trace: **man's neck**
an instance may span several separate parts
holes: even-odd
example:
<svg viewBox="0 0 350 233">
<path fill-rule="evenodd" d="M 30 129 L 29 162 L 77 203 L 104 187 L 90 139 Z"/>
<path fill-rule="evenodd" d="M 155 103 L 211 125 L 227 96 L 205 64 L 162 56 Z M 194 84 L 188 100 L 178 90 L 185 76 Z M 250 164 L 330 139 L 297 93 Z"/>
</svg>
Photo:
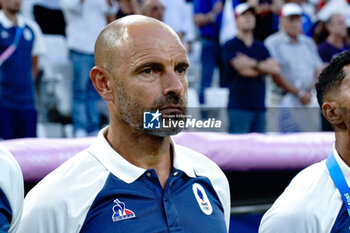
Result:
<svg viewBox="0 0 350 233">
<path fill-rule="evenodd" d="M 3 11 L 5 15 L 13 24 L 13 25 L 17 25 L 18 21 L 17 23 L 17 15 L 16 13 L 12 13 L 8 11 L 4 10 Z"/>
<path fill-rule="evenodd" d="M 336 131 L 335 136 L 336 134 L 336 139 L 335 146 L 338 153 L 346 164 L 350 167 L 350 134 L 349 130 L 338 130 L 340 131 Z"/>
<path fill-rule="evenodd" d="M 249 47 L 253 44 L 254 40 L 253 33 L 252 31 L 246 31 L 238 30 L 237 35 L 238 38 L 243 41 L 244 44 L 248 47 Z"/>
<path fill-rule="evenodd" d="M 158 137 L 148 134 L 147 134 L 135 129 L 125 122 L 120 123 L 117 125 L 111 122 L 106 138 L 110 145 L 115 150 L 130 163 L 136 166 L 146 169 L 155 169 L 162 187 L 164 188 L 172 169 L 172 164 L 173 158 L 171 141 L 171 137 Z"/>
<path fill-rule="evenodd" d="M 329 35 L 327 38 L 327 42 L 335 47 L 341 49 L 339 48 L 343 48 L 344 44 L 344 40 L 341 36 L 333 35 Z"/>
</svg>

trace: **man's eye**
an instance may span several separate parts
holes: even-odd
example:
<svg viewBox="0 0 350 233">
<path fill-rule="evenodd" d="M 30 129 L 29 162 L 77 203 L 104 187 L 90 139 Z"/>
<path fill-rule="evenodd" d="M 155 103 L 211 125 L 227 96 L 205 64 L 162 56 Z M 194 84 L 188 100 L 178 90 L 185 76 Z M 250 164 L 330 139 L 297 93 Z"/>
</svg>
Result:
<svg viewBox="0 0 350 233">
<path fill-rule="evenodd" d="M 176 72 L 180 74 L 185 74 L 186 73 L 186 69 L 184 68 L 178 68 L 177 67 Z"/>
<path fill-rule="evenodd" d="M 147 74 L 152 74 L 153 73 L 153 69 L 151 68 L 146 68 L 148 69 L 144 69 L 142 72 L 142 73 Z"/>
</svg>

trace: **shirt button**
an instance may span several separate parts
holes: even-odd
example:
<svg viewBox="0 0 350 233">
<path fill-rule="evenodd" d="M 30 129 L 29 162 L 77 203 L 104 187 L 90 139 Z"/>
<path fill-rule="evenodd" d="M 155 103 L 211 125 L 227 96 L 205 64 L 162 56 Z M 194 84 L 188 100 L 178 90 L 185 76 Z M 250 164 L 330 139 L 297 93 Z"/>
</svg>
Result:
<svg viewBox="0 0 350 233">
<path fill-rule="evenodd" d="M 147 172 L 149 173 L 146 174 L 149 179 L 151 177 L 151 173 Z"/>
<path fill-rule="evenodd" d="M 177 171 L 176 170 L 173 174 L 173 176 L 177 176 L 179 172 Z"/>
</svg>

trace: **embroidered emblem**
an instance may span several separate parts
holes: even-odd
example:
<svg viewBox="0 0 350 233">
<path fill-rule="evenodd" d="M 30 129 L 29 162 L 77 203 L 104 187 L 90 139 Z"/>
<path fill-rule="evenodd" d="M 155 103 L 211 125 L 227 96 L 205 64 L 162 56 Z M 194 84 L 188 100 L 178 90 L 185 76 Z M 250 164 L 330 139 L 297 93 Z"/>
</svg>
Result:
<svg viewBox="0 0 350 233">
<path fill-rule="evenodd" d="M 3 30 L 1 32 L 1 38 L 5 39 L 9 37 L 9 33 L 7 31 Z"/>
<path fill-rule="evenodd" d="M 117 204 L 113 206 L 113 213 L 112 218 L 113 222 L 119 221 L 127 219 L 136 217 L 135 213 L 134 212 L 130 210 L 125 208 L 125 203 L 122 202 L 117 199 L 116 198 L 113 202 Z"/>
<path fill-rule="evenodd" d="M 192 187 L 195 197 L 198 203 L 201 210 L 207 215 L 211 215 L 211 214 L 213 210 L 211 204 L 203 187 L 200 185 L 196 183 L 192 185 Z"/>
<path fill-rule="evenodd" d="M 23 35 L 25 39 L 25 40 L 30 41 L 31 41 L 33 37 L 32 33 L 29 29 L 25 28 L 23 31 Z"/>
</svg>

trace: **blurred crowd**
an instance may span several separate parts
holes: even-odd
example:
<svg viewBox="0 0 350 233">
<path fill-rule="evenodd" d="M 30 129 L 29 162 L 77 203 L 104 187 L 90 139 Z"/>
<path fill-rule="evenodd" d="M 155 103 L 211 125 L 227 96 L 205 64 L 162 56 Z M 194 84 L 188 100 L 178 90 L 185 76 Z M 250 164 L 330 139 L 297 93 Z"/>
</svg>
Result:
<svg viewBox="0 0 350 233">
<path fill-rule="evenodd" d="M 314 88 L 318 75 L 326 64 L 335 56 L 349 48 L 350 7 L 346 0 L 250 0 L 246 1 L 234 0 L 1 0 L 0 22 L 0 139 L 6 139 L 37 136 L 37 125 L 41 123 L 54 122 L 71 126 L 71 133 L 63 136 L 83 137 L 96 135 L 98 130 L 109 120 L 106 105 L 96 92 L 89 78 L 89 71 L 94 65 L 94 43 L 99 33 L 105 25 L 114 20 L 132 14 L 143 14 L 157 19 L 169 25 L 179 36 L 187 51 L 191 65 L 188 74 L 190 91 L 189 102 L 190 107 L 220 107 L 227 109 L 228 126 L 227 131 L 231 133 L 268 132 L 296 132 L 332 130 L 324 121 L 318 108 Z"/>
</svg>

